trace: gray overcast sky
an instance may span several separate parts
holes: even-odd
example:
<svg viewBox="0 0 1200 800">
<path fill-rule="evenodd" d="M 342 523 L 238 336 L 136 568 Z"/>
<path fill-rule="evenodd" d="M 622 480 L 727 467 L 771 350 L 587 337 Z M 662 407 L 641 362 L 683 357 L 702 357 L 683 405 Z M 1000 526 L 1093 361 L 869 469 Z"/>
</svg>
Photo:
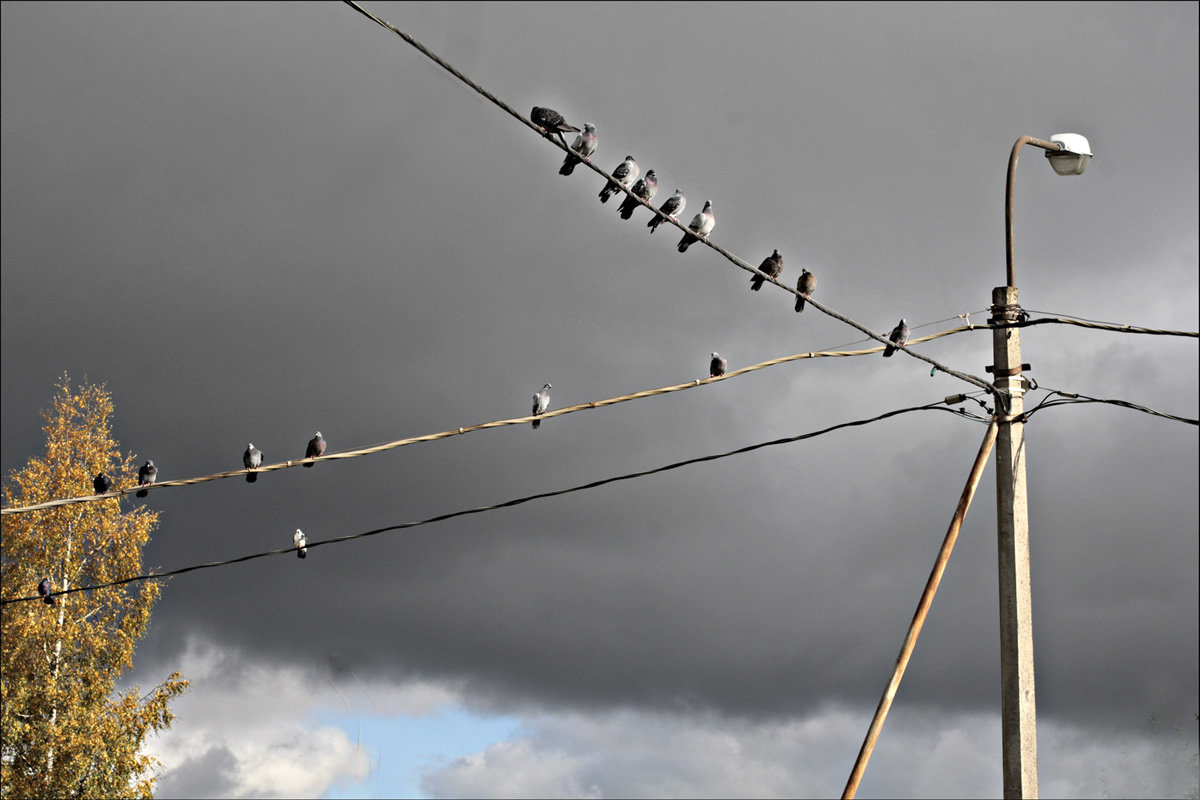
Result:
<svg viewBox="0 0 1200 800">
<path fill-rule="evenodd" d="M 237 468 L 247 440 L 273 461 L 299 457 L 318 428 L 335 451 L 527 413 L 532 393 L 549 380 L 554 408 L 703 377 L 713 349 L 738 366 L 857 341 L 862 335 L 770 286 L 752 294 L 747 275 L 701 245 L 679 255 L 675 228 L 649 233 L 643 208 L 628 222 L 596 198 L 603 180 L 584 168 L 560 177 L 561 153 L 394 36 L 339 2 L 317 3 L 2 3 L 3 51 L 3 469 L 17 468 L 41 447 L 40 417 L 60 373 L 106 383 L 116 400 L 116 438 L 170 480 Z M 168 584 L 134 669 L 151 684 L 202 648 L 225 667 L 188 700 L 212 705 L 175 725 L 220 739 L 258 695 L 228 676 L 291 669 L 329 681 L 364 680 L 381 700 L 432 685 L 475 713 L 519 717 L 532 733 L 436 768 L 422 784 L 426 794 L 837 794 L 883 687 L 984 429 L 946 414 L 923 413 L 521 507 L 314 550 L 306 562 L 280 557 L 182 576 Z M 1084 133 L 1096 155 L 1083 177 L 1059 178 L 1027 147 L 1017 174 L 1016 278 L 1024 308 L 1159 328 L 1198 329 L 1196 4 L 414 4 L 366 3 L 524 114 L 539 104 L 598 126 L 597 164 L 610 171 L 629 153 L 661 179 L 656 206 L 677 186 L 689 197 L 685 221 L 712 199 L 715 242 L 755 264 L 779 247 L 789 285 L 806 266 L 820 279 L 815 298 L 882 333 L 904 317 L 923 334 L 981 314 L 1004 277 L 1003 192 L 1008 152 L 1020 134 Z M 1194 792 L 1198 653 L 1197 429 L 1113 406 L 1047 408 L 1027 429 L 1043 792 Z M 163 513 L 145 562 L 162 570 L 285 546 L 298 526 L 314 541 L 586 482 L 938 400 L 971 387 L 903 356 L 799 361 L 683 393 L 400 449 L 369 457 L 152 493 L 146 502 Z M 930 743 L 959 726 L 988 736 L 980 769 L 931 746 L 871 764 L 863 795 L 1000 793 L 994 475 L 989 466 L 884 734 Z M 1024 358 L 1042 385 L 1198 417 L 1196 341 L 1040 325 L 1023 332 Z M 747 765 L 708 757 L 743 782 L 732 787 L 680 765 L 706 751 L 681 733 L 640 760 L 624 749 L 659 718 L 733 738 L 775 771 L 756 783 Z M 162 786 L 193 795 L 320 792 L 236 783 L 246 753 L 229 744 L 178 753 Z M 975 376 L 991 363 L 991 334 L 974 331 L 924 344 L 920 351 Z M 1142 747 L 1154 757 L 1130 786 L 1087 784 L 1112 754 Z M 829 754 L 808 770 L 769 746 L 811 723 Z M 610 754 L 585 770 L 548 757 L 571 749 Z M 923 778 L 910 764 L 941 756 L 949 766 Z"/>
</svg>

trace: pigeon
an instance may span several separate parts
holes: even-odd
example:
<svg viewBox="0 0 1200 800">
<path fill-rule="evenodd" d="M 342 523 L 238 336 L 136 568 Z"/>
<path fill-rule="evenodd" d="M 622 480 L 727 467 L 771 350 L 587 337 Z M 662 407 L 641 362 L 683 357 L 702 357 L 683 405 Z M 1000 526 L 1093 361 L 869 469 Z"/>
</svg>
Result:
<svg viewBox="0 0 1200 800">
<path fill-rule="evenodd" d="M 798 280 L 796 290 L 806 295 L 811 295 L 817 285 L 817 279 L 809 270 L 803 269 L 802 274 Z M 806 301 L 803 296 L 797 296 L 795 306 L 795 312 L 802 312 Z"/>
<path fill-rule="evenodd" d="M 565 132 L 579 132 L 579 128 L 569 125 L 565 120 L 562 115 L 551 109 L 534 106 L 531 112 L 530 118 L 534 124 L 543 130 L 543 134 L 549 139 L 552 133 L 557 133 L 565 148 L 566 142 L 561 134 Z"/>
<path fill-rule="evenodd" d="M 157 478 L 158 470 L 153 461 L 148 459 L 144 465 L 139 469 L 138 476 L 138 486 L 144 486 L 154 484 Z M 143 489 L 137 492 L 136 497 L 143 498 L 148 495 L 148 491 Z"/>
<path fill-rule="evenodd" d="M 569 153 L 565 158 L 562 166 L 559 171 L 559 175 L 571 175 L 575 167 L 580 161 L 581 157 L 588 157 L 594 153 L 598 145 L 595 125 L 590 122 L 586 122 L 582 133 L 577 136 L 570 149 L 579 155 Z"/>
<path fill-rule="evenodd" d="M 249 470 L 256 469 L 262 464 L 263 456 L 262 452 L 255 448 L 252 443 L 248 443 L 247 448 L 243 456 L 243 462 L 246 469 Z M 254 472 L 249 472 L 246 476 L 246 482 L 251 483 L 256 482 L 258 475 Z"/>
<path fill-rule="evenodd" d="M 98 473 L 93 480 L 93 486 L 96 494 L 103 494 L 109 492 L 112 488 L 113 484 L 111 479 L 102 471 Z"/>
<path fill-rule="evenodd" d="M 676 188 L 673 195 L 669 198 L 660 206 L 659 211 L 672 219 L 677 219 L 677 215 L 683 212 L 686 205 L 686 199 L 680 189 Z M 655 214 L 647 224 L 652 234 L 663 221 L 663 217 Z"/>
<path fill-rule="evenodd" d="M 549 389 L 552 388 L 550 383 L 546 383 L 539 393 L 533 395 L 532 414 L 536 416 L 545 413 L 549 405 L 550 398 Z M 538 429 L 541 421 L 536 419 L 532 421 L 532 429 Z"/>
<path fill-rule="evenodd" d="M 302 559 L 306 558 L 307 551 L 306 546 L 306 538 L 301 529 L 296 529 L 293 538 L 294 543 L 297 549 L 297 556 Z"/>
<path fill-rule="evenodd" d="M 633 212 L 640 205 L 635 197 L 648 202 L 654 198 L 658 188 L 658 182 L 654 170 L 652 169 L 647 171 L 646 175 L 635 183 L 631 190 L 631 194 L 625 197 L 619 209 L 620 216 L 624 219 L 630 219 Z"/>
<path fill-rule="evenodd" d="M 727 367 L 727 360 L 719 355 L 720 354 L 712 351 L 710 365 L 710 377 L 719 377 L 724 375 Z"/>
<path fill-rule="evenodd" d="M 696 215 L 688 225 L 689 233 L 685 233 L 678 245 L 679 252 L 686 252 L 689 246 L 700 238 L 706 238 L 715 226 L 715 219 L 713 213 L 711 200 L 707 200 L 701 212 Z"/>
<path fill-rule="evenodd" d="M 43 578 L 38 585 L 38 594 L 43 597 L 44 602 L 48 605 L 55 605 L 54 599 L 51 595 L 52 590 L 52 586 L 49 578 Z"/>
<path fill-rule="evenodd" d="M 618 191 L 620 187 L 628 187 L 631 182 L 635 180 L 640 172 L 640 168 L 632 155 L 627 155 L 624 161 L 613 170 L 612 176 L 616 181 L 609 181 L 599 194 L 600 201 L 605 204 L 611 196 Z"/>
<path fill-rule="evenodd" d="M 778 249 L 775 249 L 772 254 L 763 261 L 759 268 L 760 272 L 764 273 L 772 278 L 778 278 L 783 269 L 783 259 Z M 765 280 L 764 275 L 756 274 L 751 277 L 751 291 L 759 291 Z"/>
<path fill-rule="evenodd" d="M 907 341 L 910 331 L 905 319 L 902 318 L 896 327 L 890 333 L 888 338 L 896 346 L 888 345 L 883 352 L 883 357 L 888 357 L 892 356 L 897 347 L 903 346 Z"/>
<path fill-rule="evenodd" d="M 327 444 L 318 430 L 309 442 L 306 449 L 305 458 L 321 457 L 324 454 Z M 312 462 L 304 464 L 305 467 L 311 467 L 315 465 Z"/>
</svg>

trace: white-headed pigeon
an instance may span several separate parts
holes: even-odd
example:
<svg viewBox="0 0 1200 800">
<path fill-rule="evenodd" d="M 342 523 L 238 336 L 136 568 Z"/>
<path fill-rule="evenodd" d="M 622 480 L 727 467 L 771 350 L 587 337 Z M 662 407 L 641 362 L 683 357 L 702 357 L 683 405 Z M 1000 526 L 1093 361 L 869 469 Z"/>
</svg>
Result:
<svg viewBox="0 0 1200 800">
<path fill-rule="evenodd" d="M 811 295 L 817 286 L 817 279 L 809 270 L 803 269 L 802 274 L 798 280 L 796 290 L 806 295 Z M 795 312 L 802 312 L 806 301 L 803 296 L 797 296 L 795 306 Z"/>
<path fill-rule="evenodd" d="M 323 455 L 326 449 L 326 443 L 319 430 L 317 431 L 312 439 L 309 441 L 306 449 L 305 458 L 310 458 L 319 457 Z M 304 464 L 305 467 L 311 467 L 315 465 L 312 462 Z"/>
<path fill-rule="evenodd" d="M 602 203 L 606 203 L 610 197 L 622 187 L 627 187 L 636 179 L 641 169 L 632 155 L 627 155 L 624 161 L 613 170 L 612 175 L 616 182 L 610 180 L 601 191 L 599 197 Z"/>
<path fill-rule="evenodd" d="M 52 589 L 51 581 L 47 578 L 43 578 L 38 585 L 38 594 L 43 597 L 44 602 L 48 605 L 54 606 L 55 602 L 54 599 L 51 595 Z"/>
<path fill-rule="evenodd" d="M 530 118 L 533 123 L 543 130 L 543 134 L 550 139 L 552 133 L 557 133 L 565 148 L 567 142 L 561 135 L 566 132 L 579 132 L 579 128 L 569 125 L 565 120 L 562 115 L 552 109 L 534 106 L 531 112 Z"/>
<path fill-rule="evenodd" d="M 598 145 L 595 125 L 590 122 L 585 122 L 583 131 L 576 138 L 570 149 L 579 155 L 570 154 L 566 156 L 558 173 L 565 176 L 572 174 L 575 167 L 580 161 L 581 157 L 589 157 L 594 153 Z"/>
<path fill-rule="evenodd" d="M 775 249 L 772 254 L 765 259 L 759 267 L 759 271 L 772 278 L 777 279 L 782 272 L 783 268 L 783 259 L 778 249 Z M 765 281 L 764 276 L 756 273 L 751 277 L 751 287 L 752 291 L 759 291 Z"/>
<path fill-rule="evenodd" d="M 153 461 L 148 459 L 140 468 L 138 474 L 138 486 L 144 486 L 154 484 L 157 478 L 158 470 Z M 141 490 L 136 493 L 136 497 L 143 498 L 148 495 L 148 490 Z"/>
<path fill-rule="evenodd" d="M 682 253 L 686 251 L 690 245 L 700 238 L 706 238 L 715 226 L 715 219 L 712 209 L 712 202 L 707 199 L 701 212 L 697 214 L 689 224 L 688 228 L 691 232 L 684 235 L 678 245 L 678 251 Z"/>
<path fill-rule="evenodd" d="M 888 338 L 896 347 L 888 345 L 883 352 L 883 357 L 888 357 L 892 356 L 898 346 L 903 346 L 907 341 L 910 331 L 905 319 L 902 318 L 896 327 L 890 333 Z"/>
<path fill-rule="evenodd" d="M 244 467 L 248 470 L 252 470 L 261 466 L 263 459 L 263 454 L 252 443 L 248 443 L 247 448 L 243 455 L 243 459 Z M 248 472 L 246 476 L 246 481 L 250 483 L 256 482 L 258 475 L 254 472 Z"/>
<path fill-rule="evenodd" d="M 297 556 L 302 559 L 306 557 L 307 552 L 306 545 L 306 537 L 301 529 L 296 529 L 293 538 L 294 543 L 297 550 Z"/>
<path fill-rule="evenodd" d="M 542 389 L 533 396 L 532 411 L 533 416 L 544 414 L 549 405 L 550 399 L 549 391 L 552 387 L 550 383 L 546 383 Z M 541 421 L 536 419 L 532 421 L 532 429 L 538 429 Z"/>
<path fill-rule="evenodd" d="M 619 209 L 620 216 L 624 219 L 630 219 L 633 212 L 640 205 L 634 196 L 648 202 L 657 194 L 658 182 L 654 170 L 650 168 L 645 175 L 635 183 L 631 189 L 631 195 L 626 195 Z"/>
<path fill-rule="evenodd" d="M 727 367 L 727 360 L 719 355 L 717 352 L 712 352 L 710 364 L 710 377 L 719 377 L 724 375 Z"/>
<path fill-rule="evenodd" d="M 678 214 L 682 213 L 686 205 L 686 198 L 677 187 L 672 195 L 660 206 L 659 211 L 673 219 L 677 219 Z M 656 214 L 652 216 L 647 225 L 652 233 L 656 230 L 659 225 L 664 221 L 662 217 Z"/>
<path fill-rule="evenodd" d="M 103 494 L 109 492 L 112 488 L 113 484 L 111 479 L 102 471 L 93 478 L 93 486 L 96 494 Z"/>
</svg>

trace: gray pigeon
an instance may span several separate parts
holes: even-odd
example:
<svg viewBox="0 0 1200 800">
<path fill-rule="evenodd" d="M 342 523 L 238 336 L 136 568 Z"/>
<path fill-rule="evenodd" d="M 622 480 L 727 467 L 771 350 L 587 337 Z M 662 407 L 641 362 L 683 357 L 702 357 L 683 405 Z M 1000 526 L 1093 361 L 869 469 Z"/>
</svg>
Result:
<svg viewBox="0 0 1200 800">
<path fill-rule="evenodd" d="M 583 132 L 579 134 L 571 146 L 571 150 L 580 155 L 567 154 L 559 171 L 562 176 L 571 175 L 575 167 L 581 160 L 580 156 L 585 157 L 591 156 L 595 151 L 598 145 L 595 124 L 586 121 Z"/>
<path fill-rule="evenodd" d="M 551 138 L 551 133 L 557 133 L 564 146 L 568 146 L 561 134 L 567 132 L 579 132 L 579 128 L 569 125 L 565 120 L 562 115 L 551 109 L 534 106 L 531 112 L 530 118 L 535 125 L 542 129 L 546 138 Z"/>
<path fill-rule="evenodd" d="M 247 448 L 243 456 L 244 467 L 249 470 L 257 469 L 262 464 L 263 458 L 262 452 L 255 448 L 252 443 L 248 443 Z M 256 482 L 258 475 L 254 472 L 248 472 L 246 476 L 246 482 L 251 483 Z"/>
<path fill-rule="evenodd" d="M 326 443 L 319 430 L 317 431 L 312 439 L 309 441 L 306 449 L 305 458 L 310 458 L 319 457 L 323 455 L 326 449 Z M 305 467 L 311 467 L 315 465 L 312 462 L 304 464 Z"/>
<path fill-rule="evenodd" d="M 112 488 L 112 481 L 103 471 L 98 473 L 93 480 L 93 486 L 96 494 L 103 494 L 109 492 Z"/>
<path fill-rule="evenodd" d="M 695 216 L 688 226 L 690 233 L 685 233 L 678 245 L 678 251 L 682 253 L 686 251 L 690 245 L 702 237 L 706 238 L 715 226 L 715 219 L 712 209 L 712 204 L 711 200 L 706 200 L 703 210 Z"/>
<path fill-rule="evenodd" d="M 783 270 L 783 259 L 778 249 L 775 249 L 772 254 L 763 261 L 759 268 L 760 272 L 764 273 L 769 277 L 777 279 Z M 759 291 L 765 280 L 764 276 L 759 274 L 754 274 L 751 279 L 751 287 L 752 291 Z"/>
<path fill-rule="evenodd" d="M 599 197 L 602 203 L 606 203 L 610 197 L 622 187 L 627 187 L 639 176 L 640 168 L 632 155 L 627 155 L 624 161 L 613 170 L 612 175 L 616 182 L 610 180 L 601 191 Z"/>
<path fill-rule="evenodd" d="M 660 206 L 659 211 L 672 219 L 677 219 L 677 215 L 683 212 L 686 205 L 686 198 L 682 194 L 680 189 L 676 188 L 674 194 L 670 197 Z M 656 230 L 659 225 L 664 221 L 662 217 L 656 214 L 652 216 L 647 225 L 652 233 Z"/>
<path fill-rule="evenodd" d="M 634 196 L 647 202 L 651 201 L 657 192 L 658 186 L 657 178 L 653 169 L 647 171 L 646 175 L 635 183 L 631 190 L 631 195 L 626 195 L 619 209 L 620 216 L 624 219 L 630 219 L 633 212 L 640 205 Z"/>
<path fill-rule="evenodd" d="M 297 549 L 297 556 L 302 559 L 306 558 L 307 551 L 306 544 L 306 538 L 301 529 L 296 529 L 293 539 L 295 546 Z"/>
<path fill-rule="evenodd" d="M 809 270 L 803 269 L 802 274 L 798 280 L 796 290 L 806 295 L 811 295 L 817 286 L 817 279 Z M 795 312 L 802 312 L 806 301 L 803 296 L 797 296 L 795 306 Z"/>
<path fill-rule="evenodd" d="M 727 367 L 727 360 L 719 355 L 717 352 L 712 352 L 710 364 L 710 377 L 719 377 L 724 375 Z"/>
<path fill-rule="evenodd" d="M 552 387 L 550 383 L 546 383 L 539 393 L 533 395 L 532 414 L 536 416 L 545 413 L 549 405 L 550 398 L 549 391 Z M 536 430 L 540 427 L 540 420 L 536 419 L 532 421 L 532 428 Z"/>
<path fill-rule="evenodd" d="M 48 605 L 55 605 L 54 599 L 51 595 L 52 589 L 51 581 L 47 578 L 43 578 L 38 585 L 38 594 L 43 597 L 44 602 Z"/>
<path fill-rule="evenodd" d="M 883 357 L 888 357 L 892 356 L 897 347 L 903 346 L 907 341 L 910 331 L 905 319 L 902 318 L 896 327 L 890 333 L 888 339 L 897 346 L 888 345 L 883 352 Z"/>
<path fill-rule="evenodd" d="M 139 469 L 138 478 L 138 485 L 141 486 L 151 485 L 155 483 L 158 471 L 152 460 L 147 460 L 143 466 Z M 136 493 L 136 497 L 143 498 L 148 495 L 148 490 L 141 490 Z"/>
</svg>

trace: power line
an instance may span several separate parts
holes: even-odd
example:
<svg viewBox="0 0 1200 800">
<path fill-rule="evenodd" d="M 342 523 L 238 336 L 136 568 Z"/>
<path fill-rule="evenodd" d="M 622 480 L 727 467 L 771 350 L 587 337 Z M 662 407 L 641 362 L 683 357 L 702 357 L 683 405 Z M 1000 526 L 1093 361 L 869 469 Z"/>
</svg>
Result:
<svg viewBox="0 0 1200 800">
<path fill-rule="evenodd" d="M 946 400 L 924 405 L 894 410 L 872 417 L 841 423 L 816 431 L 746 446 L 730 451 L 693 458 L 650 469 L 615 476 L 567 488 L 534 494 L 491 505 L 460 510 L 417 521 L 403 523 L 359 533 L 306 543 L 307 549 L 359 539 L 384 533 L 418 527 L 459 517 L 512 507 L 534 501 L 582 491 L 701 463 L 718 460 L 766 448 L 810 439 L 844 428 L 866 425 L 900 415 L 920 411 L 941 411 L 989 425 L 989 419 L 965 410 L 947 407 Z M 75 587 L 50 594 L 55 596 L 116 586 L 143 580 L 157 580 L 198 570 L 222 567 L 270 556 L 292 554 L 297 549 L 293 546 L 253 554 L 227 560 L 194 565 L 160 573 L 149 573 L 99 584 Z M 0 600 L 0 605 L 44 599 L 39 595 Z"/>
<path fill-rule="evenodd" d="M 1010 322 L 998 323 L 991 323 L 986 327 L 997 328 L 1020 328 L 1046 324 L 1061 324 L 1101 330 L 1138 334 L 1200 338 L 1200 332 L 1149 328 L 1117 323 L 1111 323 L 1058 316 L 1035 319 L 1027 319 Z M 1045 313 L 1043 312 L 1026 312 L 1030 313 Z"/>
<path fill-rule="evenodd" d="M 1050 393 L 1033 408 L 1024 413 L 1026 420 L 1041 409 L 1055 406 L 1092 403 L 1097 403 L 1114 405 L 1175 421 L 1200 427 L 1200 420 L 1181 417 L 1152 409 L 1132 402 L 1118 399 L 1106 399 L 1096 398 L 1077 393 L 1051 389 L 1044 389 Z"/>
</svg>

